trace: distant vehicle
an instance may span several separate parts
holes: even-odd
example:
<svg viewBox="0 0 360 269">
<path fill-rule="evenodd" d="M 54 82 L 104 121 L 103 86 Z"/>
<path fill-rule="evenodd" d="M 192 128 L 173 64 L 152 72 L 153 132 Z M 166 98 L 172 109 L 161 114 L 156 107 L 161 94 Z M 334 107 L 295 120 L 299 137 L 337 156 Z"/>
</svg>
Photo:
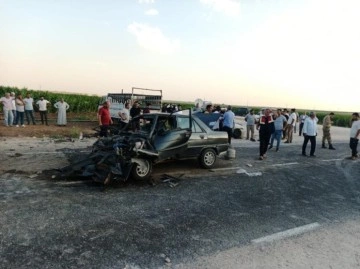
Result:
<svg viewBox="0 0 360 269">
<path fill-rule="evenodd" d="M 249 113 L 249 109 L 244 107 L 240 107 L 240 108 L 235 109 L 234 113 L 236 114 L 234 115 L 241 116 L 245 116 Z"/>
<path fill-rule="evenodd" d="M 212 113 L 208 114 L 204 113 L 196 113 L 197 117 L 203 121 L 207 126 L 213 130 L 216 130 L 221 131 L 221 129 L 219 129 L 219 125 L 218 123 L 221 119 L 219 118 L 223 115 L 220 113 Z M 235 123 L 235 125 L 233 129 L 233 138 L 238 139 L 240 139 L 241 138 L 244 131 L 244 127 L 241 124 Z"/>
<path fill-rule="evenodd" d="M 112 120 L 116 123 L 120 118 L 118 112 L 124 108 L 125 103 L 130 103 L 130 105 L 137 101 L 140 105 L 140 109 L 144 109 L 148 103 L 151 104 L 151 110 L 160 111 L 162 107 L 162 90 L 150 89 L 133 87 L 130 93 L 124 93 L 123 90 L 119 93 L 109 93 L 105 96 L 103 96 L 99 104 L 99 108 L 101 107 L 104 101 L 108 101 L 110 105 L 109 109 Z"/>
</svg>

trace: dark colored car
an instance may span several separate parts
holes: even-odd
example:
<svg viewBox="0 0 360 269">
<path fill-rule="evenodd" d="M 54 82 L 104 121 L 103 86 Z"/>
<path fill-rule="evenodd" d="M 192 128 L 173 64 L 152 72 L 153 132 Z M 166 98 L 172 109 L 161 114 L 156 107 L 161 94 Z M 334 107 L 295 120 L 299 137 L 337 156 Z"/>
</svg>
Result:
<svg viewBox="0 0 360 269">
<path fill-rule="evenodd" d="M 227 132 L 217 132 L 213 131 L 202 121 L 194 114 L 185 115 L 179 114 L 157 113 L 150 113 L 141 115 L 132 119 L 117 135 L 98 139 L 94 144 L 92 153 L 85 159 L 61 170 L 65 173 L 76 173 L 85 176 L 91 176 L 95 181 L 107 183 L 113 180 L 126 180 L 130 177 L 137 179 L 148 179 L 151 174 L 153 165 L 162 161 L 170 159 L 174 159 L 197 158 L 200 164 L 204 168 L 210 168 L 214 166 L 218 155 L 228 150 L 227 136 Z"/>
<path fill-rule="evenodd" d="M 222 131 L 222 124 L 220 123 L 222 119 L 223 115 L 222 113 L 204 113 L 198 112 L 200 113 L 196 113 L 196 116 L 207 125 L 210 129 L 218 131 Z M 233 138 L 238 139 L 242 138 L 243 130 L 244 132 L 244 127 L 240 124 L 235 122 L 232 134 Z"/>
</svg>

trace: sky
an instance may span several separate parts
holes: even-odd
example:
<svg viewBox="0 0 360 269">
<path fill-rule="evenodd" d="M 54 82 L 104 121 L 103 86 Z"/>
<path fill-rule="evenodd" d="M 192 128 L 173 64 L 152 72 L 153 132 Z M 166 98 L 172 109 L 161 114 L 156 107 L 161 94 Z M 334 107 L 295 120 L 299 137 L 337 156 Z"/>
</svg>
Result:
<svg viewBox="0 0 360 269">
<path fill-rule="evenodd" d="M 132 87 L 163 90 L 163 100 L 186 101 L 192 102 L 199 98 L 215 103 L 248 106 L 294 108 L 336 111 L 359 111 L 360 67 L 360 1 L 354 0 L 116 0 L 0 0 L 0 85 L 41 90 L 105 95 L 109 92 L 131 92 Z"/>
</svg>

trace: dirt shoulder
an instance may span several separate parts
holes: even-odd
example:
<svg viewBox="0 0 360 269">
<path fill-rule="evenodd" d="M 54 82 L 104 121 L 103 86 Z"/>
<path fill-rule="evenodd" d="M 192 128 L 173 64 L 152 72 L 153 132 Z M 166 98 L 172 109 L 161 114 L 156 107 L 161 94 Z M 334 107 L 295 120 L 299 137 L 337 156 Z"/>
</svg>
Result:
<svg viewBox="0 0 360 269">
<path fill-rule="evenodd" d="M 40 121 L 36 122 L 36 125 L 25 125 L 25 127 L 6 127 L 3 125 L 0 126 L 0 137 L 6 137 L 10 138 L 15 137 L 34 137 L 38 138 L 49 137 L 79 137 L 79 134 L 82 132 L 84 136 L 92 136 L 96 133 L 93 129 L 99 125 L 96 121 L 81 121 L 70 119 L 69 118 L 66 126 L 57 126 L 55 119 L 49 119 L 49 125 L 42 125 Z"/>
</svg>

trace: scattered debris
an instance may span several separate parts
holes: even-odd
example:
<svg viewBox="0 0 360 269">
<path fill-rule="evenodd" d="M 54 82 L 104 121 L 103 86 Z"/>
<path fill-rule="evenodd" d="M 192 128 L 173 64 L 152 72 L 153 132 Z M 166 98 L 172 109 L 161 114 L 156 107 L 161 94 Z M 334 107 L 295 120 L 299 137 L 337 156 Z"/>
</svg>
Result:
<svg viewBox="0 0 360 269">
<path fill-rule="evenodd" d="M 163 183 L 168 183 L 168 185 L 172 188 L 173 188 L 179 185 L 179 183 L 181 179 L 180 178 L 185 174 L 181 174 L 179 177 L 175 177 L 167 174 L 163 174 L 161 177 L 162 184 Z"/>
<path fill-rule="evenodd" d="M 249 163 L 245 165 L 249 166 L 247 167 L 252 167 L 253 165 Z"/>
<path fill-rule="evenodd" d="M 246 172 L 247 175 L 251 177 L 256 176 L 260 176 L 263 174 L 260 172 L 254 172 L 250 173 Z"/>
</svg>

